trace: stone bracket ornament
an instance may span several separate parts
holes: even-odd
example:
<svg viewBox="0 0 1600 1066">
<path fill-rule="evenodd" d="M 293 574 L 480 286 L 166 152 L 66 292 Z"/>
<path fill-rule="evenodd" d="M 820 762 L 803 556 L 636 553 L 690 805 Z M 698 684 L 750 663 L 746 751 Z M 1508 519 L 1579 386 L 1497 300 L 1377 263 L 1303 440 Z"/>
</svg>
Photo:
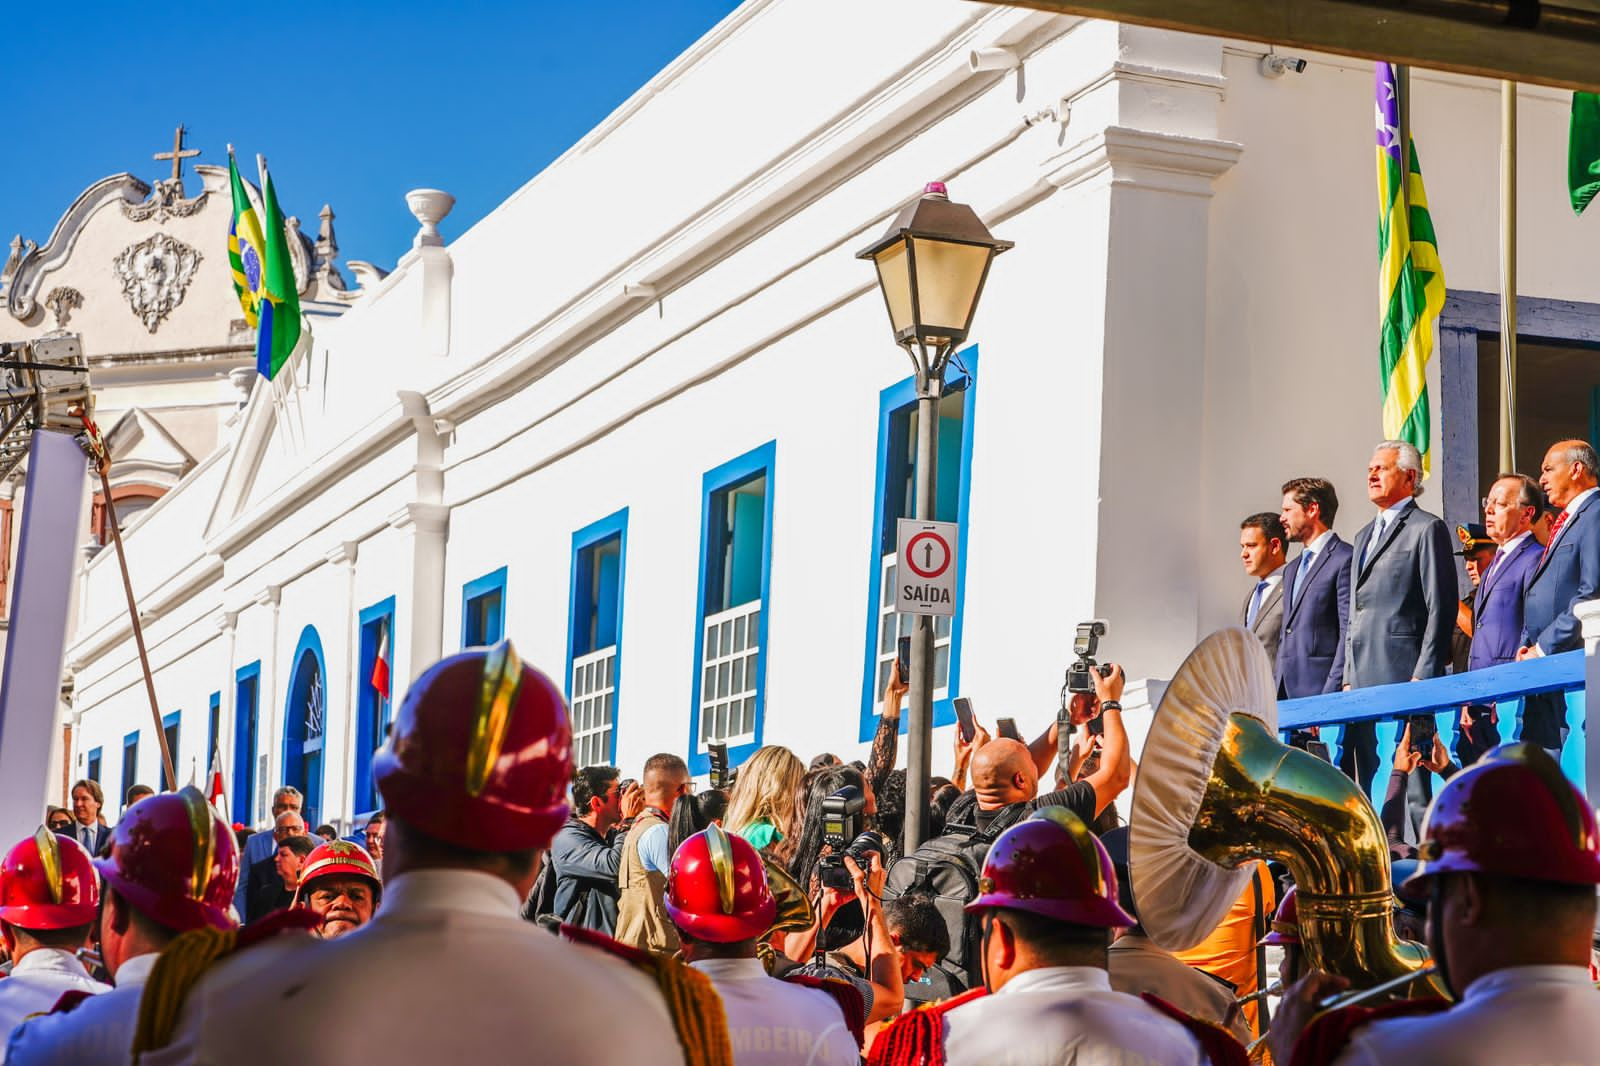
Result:
<svg viewBox="0 0 1600 1066">
<path fill-rule="evenodd" d="M 74 288 L 66 286 L 59 286 L 52 289 L 45 297 L 44 304 L 54 317 L 56 328 L 60 329 L 66 326 L 73 311 L 83 306 L 84 300 L 83 294 Z"/>
<path fill-rule="evenodd" d="M 203 192 L 191 199 L 183 199 L 183 188 L 180 181 L 157 180 L 148 199 L 139 203 L 123 203 L 121 207 L 123 214 L 131 221 L 140 222 L 152 220 L 158 223 L 166 222 L 170 218 L 187 218 L 198 212 L 204 205 L 210 192 Z"/>
<path fill-rule="evenodd" d="M 113 268 L 133 312 L 153 335 L 161 323 L 181 302 L 203 256 L 198 250 L 163 233 L 157 233 L 124 249 L 115 259 Z"/>
</svg>

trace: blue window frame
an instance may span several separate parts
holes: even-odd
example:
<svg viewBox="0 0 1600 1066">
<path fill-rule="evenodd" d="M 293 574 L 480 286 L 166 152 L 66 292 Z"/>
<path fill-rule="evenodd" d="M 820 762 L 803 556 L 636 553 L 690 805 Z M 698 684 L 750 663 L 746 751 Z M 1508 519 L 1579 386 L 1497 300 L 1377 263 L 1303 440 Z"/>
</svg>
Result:
<svg viewBox="0 0 1600 1066">
<path fill-rule="evenodd" d="M 386 742 L 387 727 L 391 719 L 395 638 L 395 597 L 390 597 L 359 612 L 358 618 L 360 637 L 357 683 L 358 698 L 354 763 L 353 809 L 357 813 L 366 813 L 376 809 L 381 804 L 371 774 L 372 755 Z M 389 678 L 387 695 L 376 686 L 376 668 L 380 648 L 384 648 Z"/>
<path fill-rule="evenodd" d="M 162 727 L 168 752 L 172 760 L 175 775 L 180 764 L 181 711 L 173 711 L 162 718 Z M 175 790 L 178 786 L 176 782 L 166 783 L 164 769 L 158 767 L 158 790 L 170 788 Z"/>
<path fill-rule="evenodd" d="M 502 639 L 504 632 L 507 567 L 501 568 L 467 583 L 463 588 L 462 625 L 462 648 L 492 645 Z"/>
<path fill-rule="evenodd" d="M 880 392 L 874 515 L 869 566 L 866 633 L 859 740 L 870 740 L 876 731 L 880 700 L 900 635 L 910 633 L 910 616 L 895 614 L 894 579 L 897 521 L 914 513 L 916 417 L 915 382 L 909 377 Z M 936 647 L 934 720 L 936 727 L 954 722 L 952 699 L 959 691 L 965 572 L 978 349 L 966 348 L 946 365 L 944 394 L 940 404 L 935 519 L 958 522 L 957 612 L 953 618 L 935 618 Z"/>
<path fill-rule="evenodd" d="M 573 533 L 566 684 L 573 725 L 574 766 L 613 764 L 615 757 L 615 719 L 620 681 L 621 635 L 628 510 L 620 510 Z"/>
<path fill-rule="evenodd" d="M 88 752 L 87 759 L 87 766 L 85 777 L 97 783 L 102 783 L 103 748 L 95 747 Z"/>
<path fill-rule="evenodd" d="M 237 669 L 235 683 L 235 732 L 233 778 L 232 818 L 247 825 L 254 825 L 254 794 L 259 728 L 259 685 L 261 664 L 259 660 Z"/>
<path fill-rule="evenodd" d="M 204 755 L 205 763 L 204 770 L 208 791 L 212 765 L 216 757 L 219 742 L 221 711 L 221 691 L 210 694 L 208 705 L 208 723 L 207 744 Z"/>
<path fill-rule="evenodd" d="M 314 626 L 307 625 L 302 631 L 291 660 L 291 677 L 285 707 L 283 752 L 284 782 L 299 789 L 303 796 L 302 813 L 308 826 L 315 826 L 321 821 L 324 738 L 327 718 L 325 657 L 319 635 Z"/>
<path fill-rule="evenodd" d="M 120 792 L 118 797 L 119 803 L 125 801 L 128 790 L 137 782 L 139 739 L 139 732 L 135 731 L 126 735 L 123 742 L 122 768 Z"/>
<path fill-rule="evenodd" d="M 703 745 L 710 740 L 727 739 L 731 765 L 737 765 L 760 745 L 764 712 L 765 674 L 770 598 L 770 577 L 776 441 L 771 441 L 711 470 L 703 476 L 701 545 L 697 604 L 689 766 L 696 775 L 709 772 L 709 759 Z"/>
</svg>

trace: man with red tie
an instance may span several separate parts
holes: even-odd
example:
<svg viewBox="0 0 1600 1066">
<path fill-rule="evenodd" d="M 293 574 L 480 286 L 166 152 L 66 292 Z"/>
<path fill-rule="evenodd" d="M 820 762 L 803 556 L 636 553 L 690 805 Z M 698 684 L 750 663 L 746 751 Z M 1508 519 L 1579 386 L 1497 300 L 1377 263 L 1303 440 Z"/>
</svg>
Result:
<svg viewBox="0 0 1600 1066">
<path fill-rule="evenodd" d="M 1529 577 L 1524 602 L 1523 646 L 1517 653 L 1518 661 L 1568 651 L 1582 646 L 1581 628 L 1573 612 L 1576 603 L 1595 597 L 1600 588 L 1600 509 L 1594 505 L 1600 478 L 1600 458 L 1590 444 L 1576 439 L 1554 443 L 1542 461 L 1539 482 L 1557 512 L 1550 540 Z M 1527 697 L 1520 738 L 1538 744 L 1557 758 L 1568 731 L 1564 696 L 1558 693 Z"/>
</svg>

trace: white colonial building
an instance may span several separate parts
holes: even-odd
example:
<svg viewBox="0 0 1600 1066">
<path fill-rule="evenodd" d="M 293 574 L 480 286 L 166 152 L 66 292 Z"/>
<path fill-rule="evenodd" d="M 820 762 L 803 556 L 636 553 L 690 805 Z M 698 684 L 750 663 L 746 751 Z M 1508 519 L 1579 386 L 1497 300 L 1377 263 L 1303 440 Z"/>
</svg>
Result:
<svg viewBox="0 0 1600 1066">
<path fill-rule="evenodd" d="M 1075 622 L 1108 618 L 1107 654 L 1141 677 L 1167 677 L 1199 635 L 1237 618 L 1247 587 L 1236 556 L 1240 519 L 1278 506 L 1281 481 L 1304 473 L 1332 477 L 1346 499 L 1337 526 L 1348 537 L 1368 518 L 1362 473 L 1379 432 L 1372 64 L 1311 54 L 1304 72 L 1268 76 L 1264 46 L 954 0 L 749 0 L 556 162 L 462 235 L 436 236 L 450 197 L 423 190 L 409 198 L 424 227 L 413 249 L 339 319 L 315 322 L 315 348 L 286 390 L 255 389 L 240 418 L 128 532 L 160 699 L 175 718 L 180 779 L 222 752 L 234 819 L 261 822 L 272 785 L 296 783 L 318 820 L 347 820 L 377 804 L 367 764 L 393 711 L 371 683 L 379 645 L 390 645 L 397 690 L 437 657 L 506 635 L 571 693 L 580 758 L 636 769 L 654 751 L 683 751 L 703 773 L 707 739 L 726 738 L 736 760 L 764 742 L 855 757 L 874 730 L 878 684 L 898 623 L 886 603 L 897 518 L 908 512 L 914 437 L 909 363 L 893 345 L 872 270 L 853 257 L 928 180 L 942 180 L 1016 248 L 995 262 L 970 344 L 952 365 L 941 414 L 938 513 L 960 522 L 960 610 L 939 639 L 939 723 L 955 694 L 1037 730 L 1053 716 Z M 1426 505 L 1469 519 L 1494 456 L 1497 83 L 1417 71 L 1414 123 L 1452 296 L 1430 373 L 1437 437 Z M 1567 95 L 1530 87 L 1522 92 L 1523 462 L 1554 434 L 1589 436 L 1600 411 L 1594 217 L 1575 221 L 1563 195 Z M 104 552 L 87 561 L 83 609 L 68 654 L 74 682 L 72 773 L 99 773 L 110 795 L 159 771 L 115 562 Z M 948 763 L 949 729 L 939 729 L 935 762 Z"/>
</svg>

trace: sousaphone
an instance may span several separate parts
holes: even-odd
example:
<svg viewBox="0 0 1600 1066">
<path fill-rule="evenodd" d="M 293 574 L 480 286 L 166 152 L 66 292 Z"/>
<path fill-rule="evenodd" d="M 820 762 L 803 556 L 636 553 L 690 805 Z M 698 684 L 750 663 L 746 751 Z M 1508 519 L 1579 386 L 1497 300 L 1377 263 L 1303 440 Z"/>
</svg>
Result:
<svg viewBox="0 0 1600 1066">
<path fill-rule="evenodd" d="M 1300 942 L 1310 965 L 1349 979 L 1356 989 L 1371 988 L 1421 971 L 1429 961 L 1425 947 L 1393 935 L 1389 849 L 1381 822 L 1364 792 L 1330 763 L 1279 742 L 1273 668 L 1257 638 L 1241 627 L 1212 633 L 1191 653 L 1169 685 L 1152 721 L 1142 754 L 1130 817 L 1130 864 L 1132 884 L 1143 928 L 1161 946 L 1173 952 L 1193 947 L 1211 934 L 1250 881 L 1252 859 L 1284 862 L 1296 879 Z M 1445 994 L 1432 976 L 1421 974 L 1393 990 L 1395 997 Z"/>
</svg>

